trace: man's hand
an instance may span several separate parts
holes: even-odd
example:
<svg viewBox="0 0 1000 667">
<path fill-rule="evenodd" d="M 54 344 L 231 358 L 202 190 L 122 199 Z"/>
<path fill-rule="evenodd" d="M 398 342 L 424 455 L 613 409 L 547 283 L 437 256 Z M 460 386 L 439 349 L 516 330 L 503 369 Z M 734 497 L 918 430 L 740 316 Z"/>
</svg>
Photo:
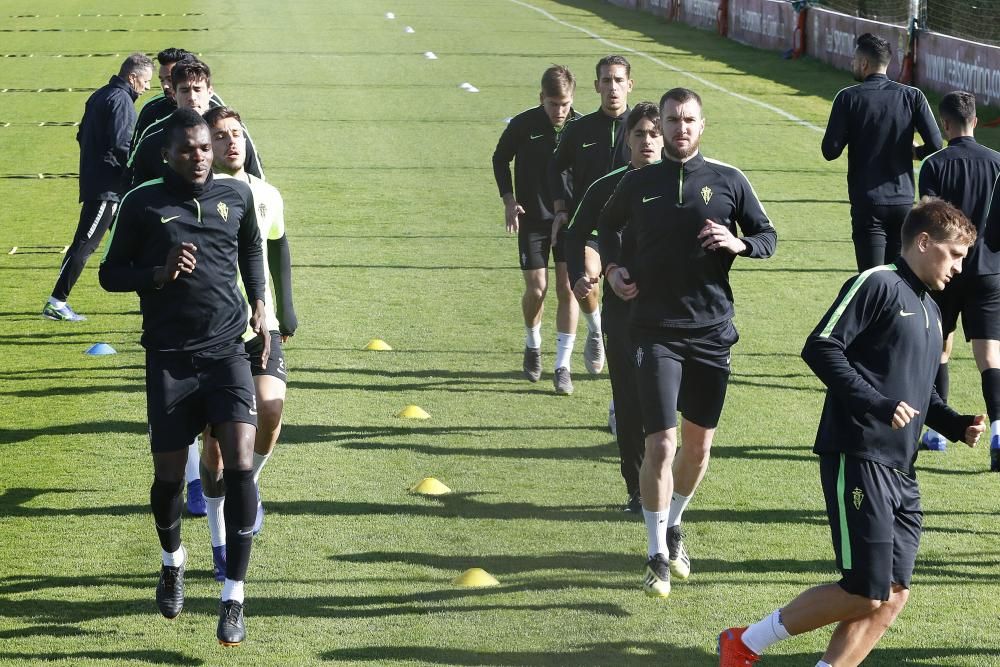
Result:
<svg viewBox="0 0 1000 667">
<path fill-rule="evenodd" d="M 577 281 L 573 288 L 574 295 L 580 300 L 585 299 L 591 292 L 599 281 L 599 277 L 592 277 L 584 276 Z"/>
<path fill-rule="evenodd" d="M 892 429 L 896 430 L 904 428 L 919 412 L 901 400 L 897 405 L 891 423 Z"/>
<path fill-rule="evenodd" d="M 608 268 L 605 275 L 606 282 L 610 284 L 612 289 L 622 300 L 627 301 L 634 299 L 640 293 L 637 285 L 633 282 L 627 269 L 617 265 Z"/>
<path fill-rule="evenodd" d="M 569 220 L 569 214 L 565 209 L 556 213 L 554 217 L 551 232 L 551 246 L 555 247 L 557 243 L 558 235 L 561 227 L 565 226 Z"/>
<path fill-rule="evenodd" d="M 519 216 L 525 214 L 524 208 L 511 196 L 504 199 L 505 211 L 505 217 L 506 229 L 508 233 L 517 233 L 519 230 Z"/>
<path fill-rule="evenodd" d="M 168 251 L 164 266 L 156 269 L 154 273 L 154 281 L 161 287 L 167 283 L 177 280 L 181 273 L 191 274 L 197 265 L 194 253 L 198 250 L 193 243 L 183 242 Z"/>
<path fill-rule="evenodd" d="M 970 447 L 975 447 L 978 442 L 979 437 L 984 433 L 987 427 L 987 415 L 982 414 L 974 417 L 973 423 L 965 431 L 963 441 Z"/>
<path fill-rule="evenodd" d="M 261 340 L 263 344 L 263 350 L 261 356 L 261 365 L 266 367 L 269 359 L 271 338 L 267 326 L 265 305 L 263 301 L 258 299 L 254 304 L 253 313 L 249 321 L 249 325 L 254 332 Z"/>
<path fill-rule="evenodd" d="M 716 223 L 711 220 L 706 219 L 704 226 L 697 237 L 702 241 L 702 247 L 708 250 L 724 250 L 734 255 L 737 255 L 746 250 L 746 244 L 741 240 L 734 236 L 726 226 Z"/>
</svg>

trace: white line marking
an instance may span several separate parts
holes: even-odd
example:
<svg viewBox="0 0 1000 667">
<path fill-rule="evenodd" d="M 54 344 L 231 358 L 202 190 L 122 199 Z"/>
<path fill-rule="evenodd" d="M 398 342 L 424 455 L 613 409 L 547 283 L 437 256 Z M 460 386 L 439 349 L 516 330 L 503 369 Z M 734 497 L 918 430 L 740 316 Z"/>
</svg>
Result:
<svg viewBox="0 0 1000 667">
<path fill-rule="evenodd" d="M 563 21 L 545 10 L 520 0 L 510 0 L 508 1 L 539 13 L 555 23 L 583 33 L 600 42 L 614 49 L 627 52 L 644 58 L 671 71 L 690 78 L 710 88 L 738 99 L 771 111 L 784 118 L 797 124 L 817 132 L 824 133 L 824 129 L 771 104 L 734 92 L 720 85 L 698 76 L 641 51 L 613 42 L 585 28 Z"/>
</svg>

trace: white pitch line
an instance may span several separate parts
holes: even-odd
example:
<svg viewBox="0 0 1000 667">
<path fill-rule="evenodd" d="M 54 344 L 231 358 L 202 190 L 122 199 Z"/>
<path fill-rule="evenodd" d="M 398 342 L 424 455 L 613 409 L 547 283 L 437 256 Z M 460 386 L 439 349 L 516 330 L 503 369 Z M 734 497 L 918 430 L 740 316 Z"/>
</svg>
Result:
<svg viewBox="0 0 1000 667">
<path fill-rule="evenodd" d="M 684 70 L 646 53 L 611 41 L 585 28 L 561 20 L 542 8 L 537 7 L 521 0 L 510 0 L 508 1 L 539 13 L 555 23 L 583 33 L 600 42 L 614 49 L 623 51 L 637 55 L 674 72 L 690 78 L 708 87 L 738 99 L 771 111 L 788 120 L 819 133 L 825 133 L 824 129 L 778 107 L 754 98 L 746 96 L 728 89 L 720 85 Z"/>
</svg>

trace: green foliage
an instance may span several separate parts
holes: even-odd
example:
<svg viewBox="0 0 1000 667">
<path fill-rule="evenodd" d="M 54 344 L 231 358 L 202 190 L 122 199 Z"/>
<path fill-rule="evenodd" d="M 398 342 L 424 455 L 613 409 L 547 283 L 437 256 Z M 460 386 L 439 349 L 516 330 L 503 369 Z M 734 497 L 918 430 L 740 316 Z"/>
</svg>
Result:
<svg viewBox="0 0 1000 667">
<path fill-rule="evenodd" d="M 1 254 L 0 479 L 0 664 L 245 664 L 711 665 L 717 632 L 756 620 L 807 587 L 836 578 L 811 443 L 824 394 L 798 356 L 804 338 L 852 271 L 844 160 L 823 163 L 816 131 L 633 54 L 634 100 L 655 99 L 668 87 L 687 84 L 703 93 L 708 123 L 704 151 L 745 170 L 780 232 L 778 255 L 769 261 L 738 260 L 733 274 L 742 340 L 734 350 L 732 383 L 709 474 L 685 517 L 694 575 L 665 602 L 651 601 L 639 590 L 646 531 L 619 511 L 624 495 L 614 443 L 604 428 L 609 389 L 606 375 L 588 378 L 577 350 L 574 396 L 553 396 L 554 301 L 544 318 L 544 380 L 532 386 L 519 377 L 522 336 L 515 240 L 506 236 L 489 160 L 506 118 L 536 103 L 540 73 L 553 61 L 568 64 L 578 77 L 577 109 L 597 108 L 589 77 L 597 58 L 616 49 L 510 1 L 419 0 L 270 3 L 156 3 L 160 17 L 138 17 L 137 3 L 107 0 L 97 16 L 77 17 L 79 3 L 8 0 L 1 10 L 4 52 L 35 55 L 0 60 L 0 87 L 98 87 L 130 50 L 178 45 L 200 52 L 213 68 L 217 89 L 244 117 L 285 200 L 301 330 L 287 347 L 291 382 L 282 441 L 264 472 L 265 530 L 255 544 L 247 587 L 248 642 L 227 652 L 214 642 L 217 597 L 204 519 L 185 520 L 184 537 L 191 554 L 187 608 L 175 622 L 158 617 L 153 600 L 159 552 L 148 508 L 150 465 L 145 429 L 143 362 L 135 295 L 107 295 L 97 285 L 95 256 L 71 297 L 87 323 L 53 323 L 38 317 L 79 213 L 73 179 L 0 180 L 0 248 L 22 247 L 16 255 Z M 996 477 L 986 473 L 986 453 L 954 445 L 947 454 L 925 455 L 920 462 L 927 526 L 910 605 L 866 665 L 996 665 Z M 810 61 L 789 62 L 703 33 L 590 1 L 533 1 L 552 15 L 820 127 L 847 75 Z M 87 93 L 0 93 L 0 175 L 75 172 L 75 128 L 36 126 L 39 121 L 78 121 Z M 964 411 L 982 411 L 978 379 L 966 344 L 958 343 L 952 370 L 953 403 Z M 767 665 L 814 664 L 830 635 L 826 629 L 775 646 Z M 476 565 L 500 579 L 499 589 L 455 589 L 450 579 Z M 438 500 L 410 496 L 406 488 L 432 474 L 456 491 Z M 431 412 L 431 420 L 412 424 L 393 415 L 411 402 Z M 82 351 L 99 340 L 119 349 L 114 357 L 87 357 Z M 388 340 L 394 352 L 361 352 L 373 336 Z M 458 88 L 465 81 L 482 89 L 475 95 Z M 61 27 L 74 32 L 20 32 Z"/>
</svg>

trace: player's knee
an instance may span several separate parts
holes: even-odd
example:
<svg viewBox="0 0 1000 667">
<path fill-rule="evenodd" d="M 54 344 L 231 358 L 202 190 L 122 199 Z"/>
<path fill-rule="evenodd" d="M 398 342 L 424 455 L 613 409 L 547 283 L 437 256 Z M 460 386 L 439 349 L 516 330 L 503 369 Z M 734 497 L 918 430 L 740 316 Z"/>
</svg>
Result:
<svg viewBox="0 0 1000 667">
<path fill-rule="evenodd" d="M 676 449 L 676 444 L 673 439 L 664 434 L 659 434 L 653 434 L 647 437 L 645 443 L 645 459 L 651 465 L 655 467 L 670 466 Z"/>
<path fill-rule="evenodd" d="M 855 607 L 854 612 L 854 616 L 863 616 L 874 612 L 881 608 L 883 601 L 879 599 L 855 594 L 850 597 Z"/>
<path fill-rule="evenodd" d="M 277 398 L 258 403 L 258 431 L 270 433 L 275 431 L 280 427 L 283 411 L 284 399 Z"/>
<path fill-rule="evenodd" d="M 532 284 L 527 286 L 526 285 L 525 293 L 528 298 L 535 301 L 541 301 L 545 297 L 547 289 L 545 285 Z"/>
</svg>

